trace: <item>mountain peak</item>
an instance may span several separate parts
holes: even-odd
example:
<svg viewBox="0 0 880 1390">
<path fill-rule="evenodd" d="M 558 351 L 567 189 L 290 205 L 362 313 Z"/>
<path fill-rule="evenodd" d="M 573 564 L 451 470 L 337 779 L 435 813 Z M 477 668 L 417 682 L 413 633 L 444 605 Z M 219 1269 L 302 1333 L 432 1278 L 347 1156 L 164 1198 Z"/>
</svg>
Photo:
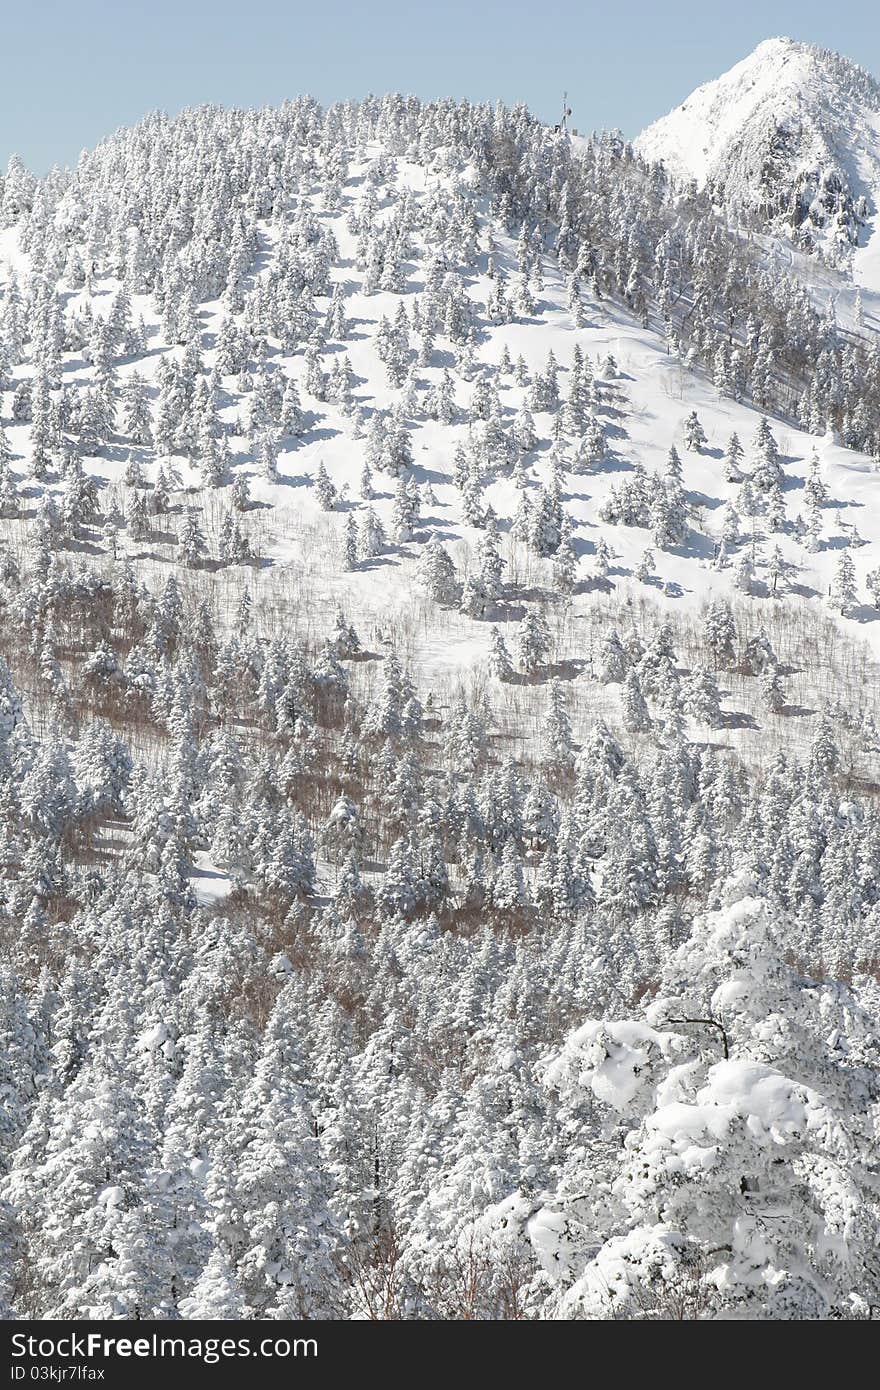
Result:
<svg viewBox="0 0 880 1390">
<path fill-rule="evenodd" d="M 647 128 L 634 143 L 638 153 L 651 162 L 662 162 L 674 179 L 708 185 L 729 210 L 784 233 L 806 250 L 819 251 L 840 265 L 851 255 L 880 188 L 880 85 L 864 68 L 832 51 L 787 37 L 772 37 L 761 42 L 754 51 L 721 76 L 700 86 L 678 107 Z"/>
</svg>

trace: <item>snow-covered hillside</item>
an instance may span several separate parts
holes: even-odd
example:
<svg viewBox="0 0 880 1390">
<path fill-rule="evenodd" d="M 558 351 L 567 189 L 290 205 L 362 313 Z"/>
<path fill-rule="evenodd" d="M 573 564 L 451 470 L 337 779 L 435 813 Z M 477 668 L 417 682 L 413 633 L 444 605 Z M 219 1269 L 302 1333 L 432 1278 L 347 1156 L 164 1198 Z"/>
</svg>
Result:
<svg viewBox="0 0 880 1390">
<path fill-rule="evenodd" d="M 648 127 L 635 141 L 635 148 L 647 160 L 663 163 L 673 177 L 707 187 L 736 215 L 747 214 L 791 237 L 800 248 L 820 250 L 833 265 L 848 266 L 855 248 L 863 246 L 873 230 L 880 187 L 880 84 L 863 69 L 837 54 L 786 38 L 774 38 L 761 43 L 754 52 L 719 78 L 699 87 L 677 108 Z"/>
<path fill-rule="evenodd" d="M 880 787 L 880 354 L 865 305 L 840 316 L 817 296 L 811 261 L 729 224 L 711 198 L 672 187 L 611 135 L 573 143 L 524 111 L 391 96 L 322 109 L 306 98 L 255 112 L 204 108 L 145 120 L 41 181 L 13 160 L 0 186 L 0 995 L 3 1037 L 0 1309 L 12 1316 L 193 1318 L 864 1317 L 880 1300 L 871 1254 L 880 1220 L 868 1172 L 877 1135 Z"/>
</svg>

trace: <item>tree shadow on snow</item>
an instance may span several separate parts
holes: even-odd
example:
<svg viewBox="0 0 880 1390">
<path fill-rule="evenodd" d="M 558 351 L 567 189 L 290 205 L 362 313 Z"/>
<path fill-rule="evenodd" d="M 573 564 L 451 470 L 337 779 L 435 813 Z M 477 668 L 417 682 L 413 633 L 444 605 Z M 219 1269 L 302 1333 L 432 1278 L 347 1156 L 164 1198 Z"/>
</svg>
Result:
<svg viewBox="0 0 880 1390">
<path fill-rule="evenodd" d="M 753 730 L 759 728 L 753 715 L 745 711 L 721 711 L 721 727 L 732 729 L 748 729 Z"/>
<path fill-rule="evenodd" d="M 847 616 L 861 623 L 871 623 L 880 620 L 880 611 L 872 605 L 866 604 L 853 605 L 847 612 Z"/>
</svg>

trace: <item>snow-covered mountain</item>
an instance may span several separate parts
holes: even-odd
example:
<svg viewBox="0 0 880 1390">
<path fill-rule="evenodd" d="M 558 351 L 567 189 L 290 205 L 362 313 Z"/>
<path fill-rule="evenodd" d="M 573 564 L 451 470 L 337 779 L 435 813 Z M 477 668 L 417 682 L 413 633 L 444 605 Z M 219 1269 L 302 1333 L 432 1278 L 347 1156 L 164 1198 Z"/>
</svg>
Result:
<svg viewBox="0 0 880 1390">
<path fill-rule="evenodd" d="M 0 184 L 0 1318 L 189 1319 L 859 1318 L 880 1306 L 876 1156 L 880 994 L 880 702 L 880 362 L 871 299 L 845 322 L 815 300 L 843 277 L 771 237 L 746 237 L 702 196 L 684 197 L 613 135 L 572 141 L 524 111 L 392 96 L 323 109 L 306 97 L 273 108 L 153 115 L 41 181 L 13 159 Z"/>
<path fill-rule="evenodd" d="M 674 178 L 709 186 L 734 214 L 745 215 L 787 235 L 805 250 L 820 250 L 833 264 L 846 265 L 856 247 L 868 240 L 867 224 L 875 214 L 880 186 L 880 85 L 865 69 L 834 52 L 783 37 L 766 40 L 724 75 L 699 87 L 682 104 L 647 128 L 635 141 L 636 151 L 650 162 L 662 162 Z"/>
</svg>

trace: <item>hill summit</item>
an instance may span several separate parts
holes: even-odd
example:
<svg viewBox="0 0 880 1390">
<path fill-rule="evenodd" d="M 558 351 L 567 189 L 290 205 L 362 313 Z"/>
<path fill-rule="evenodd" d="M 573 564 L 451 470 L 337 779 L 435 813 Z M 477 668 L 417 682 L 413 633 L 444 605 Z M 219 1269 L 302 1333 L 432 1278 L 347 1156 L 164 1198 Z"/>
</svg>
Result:
<svg viewBox="0 0 880 1390">
<path fill-rule="evenodd" d="M 835 264 L 845 264 L 867 235 L 866 226 L 876 207 L 876 191 L 880 185 L 880 85 L 866 70 L 837 53 L 784 37 L 768 39 L 724 75 L 697 88 L 682 104 L 644 130 L 635 143 L 636 151 L 651 162 L 662 162 L 674 178 L 709 188 L 738 215 L 755 218 L 790 237 L 802 249 L 821 252 Z"/>
</svg>

